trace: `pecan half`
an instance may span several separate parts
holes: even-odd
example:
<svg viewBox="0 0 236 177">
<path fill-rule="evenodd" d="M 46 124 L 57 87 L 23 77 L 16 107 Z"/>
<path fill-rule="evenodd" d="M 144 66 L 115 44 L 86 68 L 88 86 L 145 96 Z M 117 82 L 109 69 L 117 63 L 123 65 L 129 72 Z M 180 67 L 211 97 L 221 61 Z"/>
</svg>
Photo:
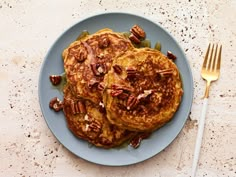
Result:
<svg viewBox="0 0 236 177">
<path fill-rule="evenodd" d="M 135 95 L 131 94 L 128 99 L 127 102 L 127 106 L 126 104 L 127 110 L 131 110 L 132 109 L 136 106 L 138 106 L 136 105 L 140 102 L 139 101 Z"/>
<path fill-rule="evenodd" d="M 130 40 L 136 44 L 140 44 L 140 42 L 141 42 L 139 38 L 138 38 L 133 34 L 131 33 L 129 37 Z"/>
<path fill-rule="evenodd" d="M 144 39 L 146 37 L 146 33 L 145 32 L 140 26 L 136 25 L 134 25 L 130 30 L 130 32 L 134 34 L 138 39 Z"/>
<path fill-rule="evenodd" d="M 122 91 L 124 90 L 111 90 L 111 93 L 110 93 L 112 97 L 116 97 L 124 92 Z"/>
<path fill-rule="evenodd" d="M 62 76 L 58 75 L 50 75 L 49 78 L 52 84 L 55 85 L 59 85 L 62 79 Z"/>
<path fill-rule="evenodd" d="M 167 57 L 172 60 L 175 60 L 177 58 L 171 51 L 167 51 Z"/>
<path fill-rule="evenodd" d="M 127 75 L 127 79 L 131 80 L 136 78 L 138 75 L 137 70 L 134 68 L 128 68 L 126 69 Z"/>
<path fill-rule="evenodd" d="M 74 102 L 73 100 L 70 104 L 71 110 L 74 115 L 77 114 L 82 113 L 86 113 L 86 108 L 84 102 L 80 101 Z"/>
<path fill-rule="evenodd" d="M 51 99 L 49 105 L 49 107 L 55 111 L 56 112 L 57 112 L 63 109 L 63 102 L 58 99 L 60 98 L 55 97 Z"/>
<path fill-rule="evenodd" d="M 110 42 L 110 41 L 108 37 L 109 36 L 103 36 L 99 39 L 98 44 L 99 48 L 105 48 L 109 46 Z"/>
<path fill-rule="evenodd" d="M 86 117 L 89 117 L 89 121 L 86 122 L 89 122 L 85 125 L 85 127 L 86 125 L 85 130 L 91 132 L 92 131 L 98 133 L 100 132 L 102 127 L 100 122 L 94 119 L 89 116 Z"/>
<path fill-rule="evenodd" d="M 157 77 L 162 77 L 160 78 L 171 76 L 173 74 L 173 70 L 170 68 L 166 69 L 156 71 L 157 75 Z"/>
<path fill-rule="evenodd" d="M 115 72 L 115 73 L 120 74 L 122 73 L 122 68 L 118 65 L 114 65 L 113 68 Z"/>
</svg>

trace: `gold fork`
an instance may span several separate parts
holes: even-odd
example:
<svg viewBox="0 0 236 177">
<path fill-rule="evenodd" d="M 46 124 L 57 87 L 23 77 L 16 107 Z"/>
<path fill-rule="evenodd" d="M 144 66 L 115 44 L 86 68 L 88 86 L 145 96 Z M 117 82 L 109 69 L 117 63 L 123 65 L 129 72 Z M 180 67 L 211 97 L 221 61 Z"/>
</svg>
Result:
<svg viewBox="0 0 236 177">
<path fill-rule="evenodd" d="M 201 73 L 202 78 L 207 81 L 206 82 L 206 87 L 204 96 L 203 107 L 200 119 L 199 118 L 198 132 L 195 146 L 194 157 L 193 161 L 191 177 L 195 177 L 196 173 L 201 146 L 203 133 L 204 131 L 205 117 L 206 115 L 209 92 L 211 82 L 215 81 L 219 78 L 220 72 L 221 55 L 222 49 L 222 45 L 219 45 L 209 44 L 205 57 L 202 68 Z"/>
</svg>

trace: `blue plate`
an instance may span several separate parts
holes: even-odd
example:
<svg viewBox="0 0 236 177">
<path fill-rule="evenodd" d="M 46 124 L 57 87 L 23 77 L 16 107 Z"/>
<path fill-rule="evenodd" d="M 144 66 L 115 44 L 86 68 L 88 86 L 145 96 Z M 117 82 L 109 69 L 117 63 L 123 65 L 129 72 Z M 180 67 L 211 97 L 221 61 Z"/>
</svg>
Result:
<svg viewBox="0 0 236 177">
<path fill-rule="evenodd" d="M 164 29 L 159 25 L 143 17 L 125 13 L 107 13 L 90 17 L 79 22 L 67 30 L 58 38 L 49 51 L 42 65 L 39 80 L 39 99 L 42 112 L 48 126 L 57 139 L 70 151 L 76 155 L 88 161 L 99 164 L 113 166 L 120 166 L 134 164 L 153 157 L 169 145 L 177 136 L 183 127 L 189 114 L 191 108 L 193 96 L 193 82 L 191 70 L 186 57 L 183 51 L 174 38 Z M 60 74 L 64 72 L 61 53 L 70 43 L 74 41 L 83 30 L 87 30 L 91 33 L 93 33 L 100 29 L 108 27 L 118 32 L 123 32 L 128 31 L 135 24 L 140 25 L 145 31 L 153 46 L 158 41 L 160 41 L 162 45 L 162 51 L 165 55 L 168 50 L 173 52 L 177 57 L 176 64 L 180 71 L 182 77 L 184 93 L 181 104 L 172 121 L 167 124 L 163 127 L 155 132 L 150 138 L 143 140 L 141 146 L 136 149 L 130 148 L 132 147 L 115 148 L 107 150 L 88 145 L 88 143 L 75 137 L 67 127 L 63 112 L 56 113 L 49 108 L 50 99 L 56 96 L 62 100 L 63 96 L 61 92 L 53 88 L 49 80 L 49 75 L 54 74 Z"/>
</svg>

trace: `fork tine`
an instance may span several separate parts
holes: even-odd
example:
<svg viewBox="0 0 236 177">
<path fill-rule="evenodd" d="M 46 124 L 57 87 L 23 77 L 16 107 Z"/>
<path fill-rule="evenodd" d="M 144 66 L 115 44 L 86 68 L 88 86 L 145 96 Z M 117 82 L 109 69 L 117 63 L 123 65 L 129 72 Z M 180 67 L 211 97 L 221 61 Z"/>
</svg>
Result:
<svg viewBox="0 0 236 177">
<path fill-rule="evenodd" d="M 206 69 L 211 71 L 213 66 L 213 57 L 214 59 L 213 55 L 215 47 L 215 46 L 213 43 L 211 50 L 209 51 L 211 51 L 210 55 L 208 59 L 208 63 Z"/>
<path fill-rule="evenodd" d="M 214 52 L 213 63 L 211 67 L 211 70 L 215 71 L 216 69 L 216 65 L 218 60 L 217 56 L 218 52 L 218 44 L 217 44 Z"/>
<path fill-rule="evenodd" d="M 221 60 L 222 46 L 223 45 L 220 45 L 219 54 L 218 55 L 217 68 L 215 68 L 219 71 L 220 70 Z"/>
<path fill-rule="evenodd" d="M 207 51 L 205 56 L 204 61 L 202 68 L 206 68 L 207 66 L 208 57 L 211 45 L 210 43 L 209 43 Z"/>
</svg>

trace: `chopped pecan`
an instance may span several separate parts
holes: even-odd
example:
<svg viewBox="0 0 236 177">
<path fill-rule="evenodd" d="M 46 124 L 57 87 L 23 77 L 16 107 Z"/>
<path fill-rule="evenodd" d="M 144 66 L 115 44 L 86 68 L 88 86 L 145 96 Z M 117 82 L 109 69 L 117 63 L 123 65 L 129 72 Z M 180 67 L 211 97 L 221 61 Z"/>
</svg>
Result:
<svg viewBox="0 0 236 177">
<path fill-rule="evenodd" d="M 111 90 L 111 93 L 110 93 L 112 97 L 116 97 L 124 92 L 122 91 L 124 90 Z"/>
<path fill-rule="evenodd" d="M 100 138 L 99 136 L 99 139 L 103 145 L 108 145 L 108 146 L 112 144 L 112 140 L 111 142 L 110 140 L 106 138 L 101 136 Z"/>
<path fill-rule="evenodd" d="M 87 57 L 88 53 L 85 47 L 82 47 L 78 49 L 72 48 L 70 50 L 70 54 L 74 57 L 76 61 L 81 62 L 83 62 Z"/>
<path fill-rule="evenodd" d="M 93 72 L 94 75 L 97 76 L 102 76 L 107 73 L 108 70 L 106 64 L 104 63 L 93 63 L 92 65 L 91 63 L 91 68 Z"/>
<path fill-rule="evenodd" d="M 102 36 L 99 40 L 98 44 L 99 48 L 105 48 L 109 46 L 110 42 L 109 38 L 107 37 L 109 36 Z"/>
<path fill-rule="evenodd" d="M 145 32 L 140 26 L 136 25 L 134 25 L 130 30 L 130 32 L 134 34 L 138 39 L 144 39 L 146 37 L 146 33 Z"/>
<path fill-rule="evenodd" d="M 148 113 L 148 109 L 143 105 L 139 105 L 137 109 L 138 109 L 138 113 L 139 112 L 146 114 Z"/>
<path fill-rule="evenodd" d="M 103 91 L 105 88 L 105 84 L 102 82 L 100 82 L 97 87 L 99 91 Z"/>
<path fill-rule="evenodd" d="M 88 82 L 88 87 L 91 89 L 95 87 L 98 87 L 99 83 L 99 81 L 94 78 L 89 81 Z"/>
<path fill-rule="evenodd" d="M 175 60 L 177 58 L 171 51 L 167 51 L 167 57 L 172 60 Z"/>
<path fill-rule="evenodd" d="M 63 102 L 58 99 L 60 98 L 55 97 L 53 98 L 52 98 L 49 104 L 49 107 L 55 111 L 56 112 L 57 112 L 63 109 Z"/>
<path fill-rule="evenodd" d="M 139 94 L 137 98 L 139 100 L 145 98 L 146 98 L 153 93 L 153 90 L 144 90 L 144 93 Z"/>
<path fill-rule="evenodd" d="M 136 105 L 140 102 L 139 101 L 135 95 L 131 94 L 128 99 L 127 102 L 127 106 L 126 104 L 127 110 L 131 110 L 132 109 L 136 106 L 138 106 Z"/>
<path fill-rule="evenodd" d="M 152 134 L 149 132 L 144 132 L 146 133 L 141 133 L 136 136 L 130 141 L 130 145 L 134 148 L 138 148 L 140 145 L 142 140 L 147 138 Z"/>
<path fill-rule="evenodd" d="M 49 78 L 51 82 L 53 85 L 57 85 L 60 84 L 61 80 L 62 80 L 62 76 L 58 75 L 50 75 Z"/>
<path fill-rule="evenodd" d="M 118 65 L 114 65 L 113 67 L 114 71 L 118 74 L 121 74 L 122 72 L 122 68 Z"/>
<path fill-rule="evenodd" d="M 102 113 L 106 113 L 106 110 L 104 105 L 101 101 L 99 104 L 99 111 Z"/>
<path fill-rule="evenodd" d="M 140 44 L 140 42 L 141 42 L 139 38 L 138 38 L 133 34 L 131 33 L 129 37 L 130 40 L 136 44 Z"/>
</svg>

